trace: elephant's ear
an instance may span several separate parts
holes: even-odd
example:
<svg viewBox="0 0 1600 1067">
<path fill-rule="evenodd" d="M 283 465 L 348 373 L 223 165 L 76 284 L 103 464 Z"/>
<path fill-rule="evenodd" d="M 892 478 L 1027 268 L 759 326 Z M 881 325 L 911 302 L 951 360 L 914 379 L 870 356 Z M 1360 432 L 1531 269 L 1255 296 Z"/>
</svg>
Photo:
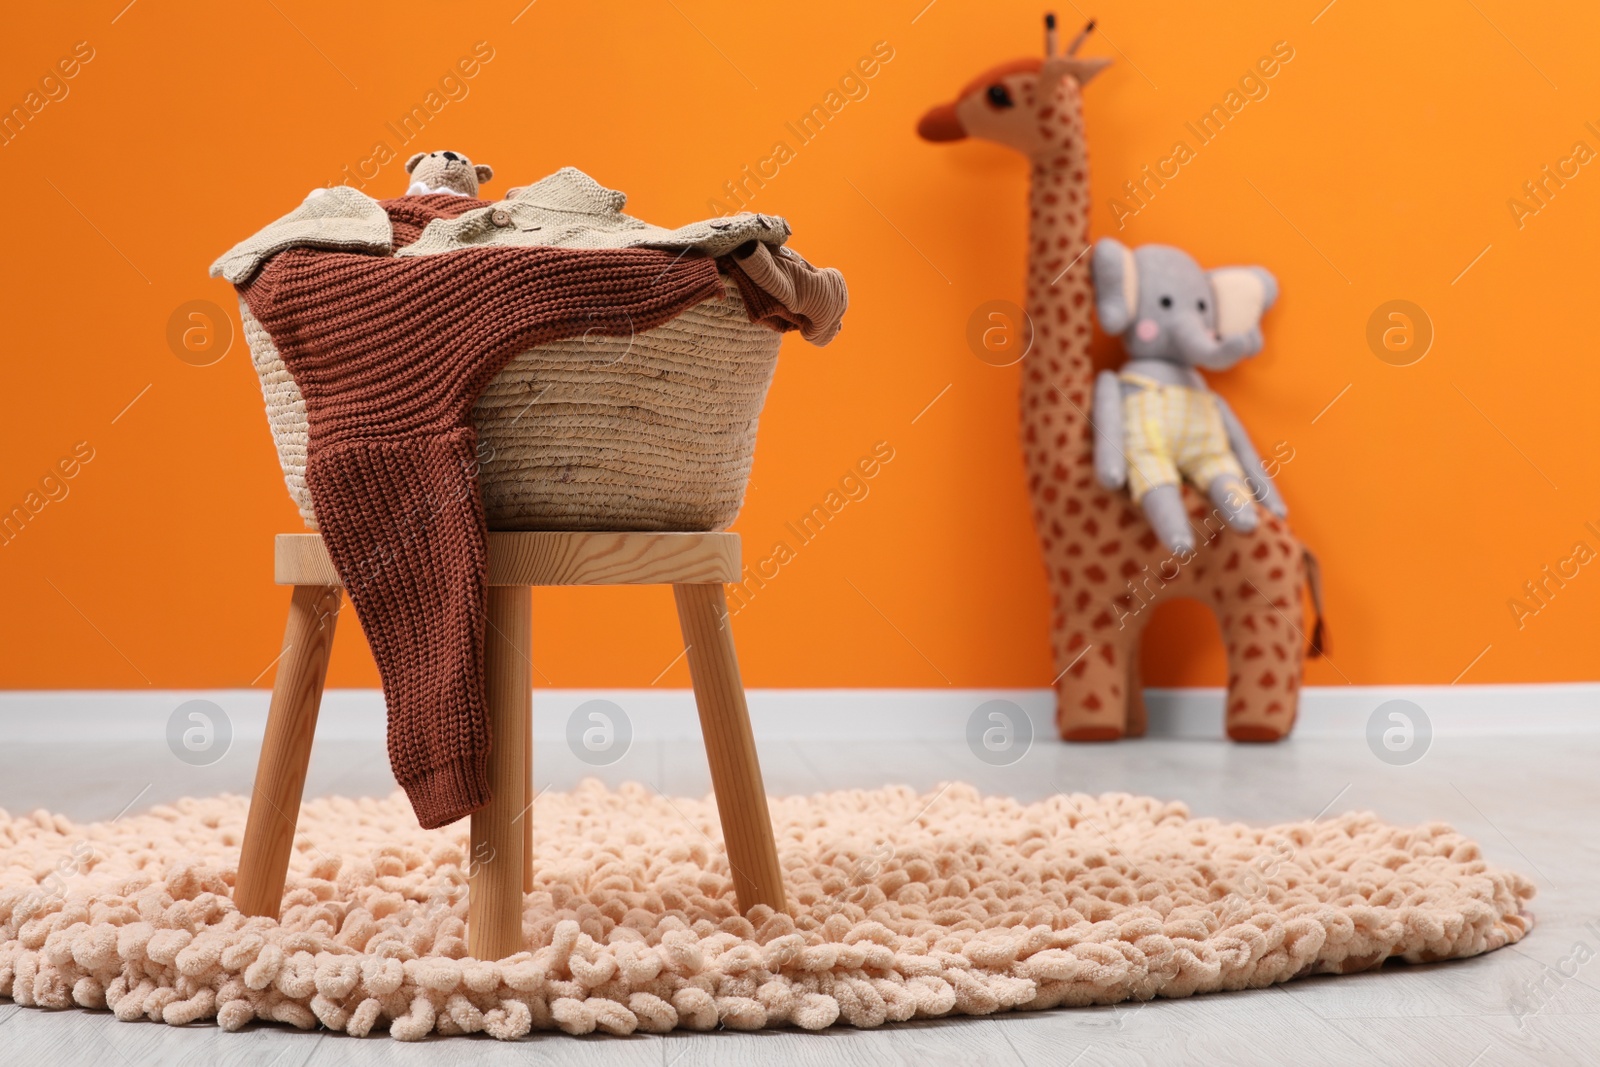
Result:
<svg viewBox="0 0 1600 1067">
<path fill-rule="evenodd" d="M 1095 289 L 1096 310 L 1103 329 L 1114 335 L 1120 335 L 1128 329 L 1136 315 L 1138 304 L 1138 277 L 1134 253 L 1115 239 L 1107 237 L 1096 242 L 1091 259 L 1092 276 Z"/>
<path fill-rule="evenodd" d="M 1217 268 L 1208 273 L 1216 304 L 1216 330 L 1219 335 L 1225 337 L 1244 333 L 1256 327 L 1261 317 L 1274 303 L 1278 294 L 1278 287 L 1274 276 L 1263 268 L 1255 266 Z"/>
</svg>

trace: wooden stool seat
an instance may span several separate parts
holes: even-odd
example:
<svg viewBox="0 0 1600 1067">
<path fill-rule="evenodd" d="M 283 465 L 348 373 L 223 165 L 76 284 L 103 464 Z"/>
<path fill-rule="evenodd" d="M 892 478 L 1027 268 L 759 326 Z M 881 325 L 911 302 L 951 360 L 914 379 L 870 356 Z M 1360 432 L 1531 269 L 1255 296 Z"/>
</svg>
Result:
<svg viewBox="0 0 1600 1067">
<path fill-rule="evenodd" d="M 468 947 L 473 958 L 496 960 L 522 950 L 522 893 L 532 890 L 531 784 L 531 586 L 672 584 L 737 898 L 745 913 L 758 904 L 785 911 L 784 889 L 721 585 L 739 579 L 740 539 L 731 533 L 548 532 L 490 532 L 488 537 L 485 669 L 491 748 L 488 771 L 492 800 L 471 815 Z M 244 914 L 278 916 L 342 592 L 341 583 L 319 534 L 283 534 L 275 539 L 275 581 L 294 587 L 245 834 L 234 900 Z"/>
<path fill-rule="evenodd" d="M 489 586 L 546 586 L 732 583 L 739 579 L 741 560 L 739 535 L 728 533 L 546 532 L 489 532 L 488 539 L 487 582 Z M 341 586 L 321 536 L 315 534 L 278 534 L 275 543 L 275 582 L 281 585 Z"/>
</svg>

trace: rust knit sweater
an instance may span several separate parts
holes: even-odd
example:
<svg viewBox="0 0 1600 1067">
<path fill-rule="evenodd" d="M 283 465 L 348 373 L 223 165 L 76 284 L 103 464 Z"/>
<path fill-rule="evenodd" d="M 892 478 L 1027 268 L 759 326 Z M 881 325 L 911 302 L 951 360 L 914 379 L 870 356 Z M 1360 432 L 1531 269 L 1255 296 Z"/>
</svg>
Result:
<svg viewBox="0 0 1600 1067">
<path fill-rule="evenodd" d="M 306 478 L 331 558 L 350 595 L 380 671 L 389 713 L 388 748 L 394 772 L 426 829 L 446 825 L 486 803 L 489 738 L 484 691 L 486 523 L 477 487 L 477 437 L 469 415 L 481 391 L 515 354 L 534 345 L 586 332 L 623 334 L 657 326 L 723 290 L 715 261 L 643 249 L 583 250 L 491 247 L 407 259 L 298 248 L 276 254 L 239 291 L 274 341 L 305 399 L 310 434 Z M 443 194 L 385 201 L 398 247 L 411 242 L 432 217 L 452 217 L 486 202 Z"/>
</svg>

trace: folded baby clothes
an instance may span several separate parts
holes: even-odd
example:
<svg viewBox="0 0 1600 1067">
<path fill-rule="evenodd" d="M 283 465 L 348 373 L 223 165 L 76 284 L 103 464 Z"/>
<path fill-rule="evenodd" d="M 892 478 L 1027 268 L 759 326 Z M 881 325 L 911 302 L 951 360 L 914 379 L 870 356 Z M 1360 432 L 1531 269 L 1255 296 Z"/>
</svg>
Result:
<svg viewBox="0 0 1600 1067">
<path fill-rule="evenodd" d="M 786 246 L 792 230 L 781 217 L 751 213 L 698 221 L 671 230 L 625 215 L 626 194 L 603 186 L 576 168 L 566 167 L 496 203 L 456 196 L 459 204 L 448 213 L 420 217 L 405 210 L 406 202 L 432 202 L 440 195 L 410 196 L 380 203 L 349 187 L 315 191 L 300 207 L 236 246 L 214 264 L 211 273 L 236 284 L 246 281 L 266 258 L 289 247 L 338 248 L 406 258 L 456 252 L 471 248 L 661 249 L 683 256 L 719 258 L 721 267 L 738 283 L 751 318 L 781 330 L 799 329 L 812 344 L 825 345 L 839 332 L 849 299 L 841 271 L 815 267 Z"/>
</svg>

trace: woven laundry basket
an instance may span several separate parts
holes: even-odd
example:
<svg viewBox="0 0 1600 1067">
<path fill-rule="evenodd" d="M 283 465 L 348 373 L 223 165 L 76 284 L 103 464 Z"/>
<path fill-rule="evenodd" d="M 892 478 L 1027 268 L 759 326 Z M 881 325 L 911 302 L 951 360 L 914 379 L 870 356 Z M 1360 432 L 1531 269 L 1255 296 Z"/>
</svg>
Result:
<svg viewBox="0 0 1600 1067">
<path fill-rule="evenodd" d="M 724 529 L 737 518 L 752 463 L 758 417 L 775 369 L 782 334 L 749 320 L 736 286 L 725 280 L 724 297 L 702 302 L 659 327 L 628 337 L 580 337 L 537 346 L 515 356 L 481 394 L 472 414 L 480 440 L 480 491 L 490 529 L 696 531 Z M 241 300 L 244 334 L 263 389 L 271 431 L 290 494 L 310 530 L 318 527 L 306 478 L 308 427 L 304 399 L 266 331 Z"/>
</svg>

